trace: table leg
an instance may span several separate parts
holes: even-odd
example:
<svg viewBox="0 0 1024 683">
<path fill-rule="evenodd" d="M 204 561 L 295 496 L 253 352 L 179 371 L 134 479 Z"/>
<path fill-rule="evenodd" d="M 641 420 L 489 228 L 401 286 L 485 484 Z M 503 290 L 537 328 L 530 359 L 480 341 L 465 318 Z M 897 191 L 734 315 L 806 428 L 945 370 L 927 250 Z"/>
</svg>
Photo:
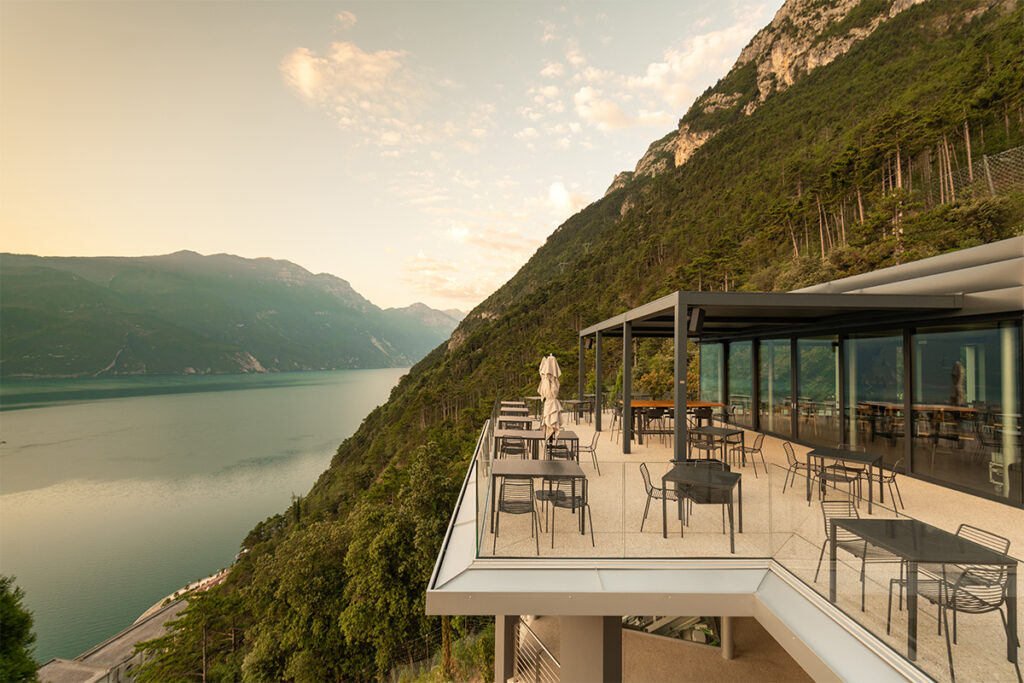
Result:
<svg viewBox="0 0 1024 683">
<path fill-rule="evenodd" d="M 667 508 L 666 504 L 667 492 L 666 485 L 664 479 L 662 481 L 662 502 L 663 524 L 663 538 L 667 538 Z"/>
<path fill-rule="evenodd" d="M 742 501 L 742 479 L 738 479 L 738 496 L 739 518 L 739 532 L 743 534 L 743 524 Z"/>
<path fill-rule="evenodd" d="M 1008 661 L 1017 662 L 1017 642 L 1018 638 L 1017 625 L 1017 565 L 1016 563 L 1008 567 L 1006 594 L 1007 624 L 1008 631 L 1007 644 L 1007 657 Z"/>
<path fill-rule="evenodd" d="M 868 487 L 869 491 L 869 495 L 868 514 L 872 514 L 873 498 L 873 490 L 870 473 L 871 471 L 870 467 L 875 467 L 877 472 L 880 478 L 881 472 L 881 467 L 880 462 L 876 461 L 877 464 L 869 466 L 869 485 Z"/>
<path fill-rule="evenodd" d="M 829 558 L 829 600 L 835 604 L 837 595 L 837 556 L 836 533 L 836 520 L 830 520 L 830 532 L 829 537 L 830 541 Z"/>
<path fill-rule="evenodd" d="M 878 461 L 876 469 L 876 473 L 878 477 L 878 481 L 879 495 L 880 504 L 884 505 L 885 501 L 884 494 L 884 489 L 882 481 L 882 465 L 881 461 Z M 869 494 L 870 492 L 870 483 L 869 481 Z M 869 513 L 870 511 L 870 504 L 869 506 Z"/>
<path fill-rule="evenodd" d="M 490 480 L 490 530 L 493 535 L 494 532 L 495 499 L 496 491 L 496 477 L 491 473 Z"/>
<path fill-rule="evenodd" d="M 808 453 L 806 463 L 807 472 L 806 477 L 806 499 L 808 503 L 810 503 L 811 497 L 811 482 L 810 484 L 812 470 L 811 469 L 811 456 L 809 451 Z"/>
<path fill-rule="evenodd" d="M 908 618 L 907 627 L 908 653 L 907 658 L 911 661 L 916 661 L 917 645 L 917 625 L 918 620 L 917 607 L 918 597 L 917 593 L 918 571 L 918 562 L 907 561 L 907 602 Z"/>
<path fill-rule="evenodd" d="M 734 513 L 733 506 L 730 499 L 728 507 L 729 520 L 730 540 L 730 550 L 731 554 L 735 554 L 734 534 L 733 527 L 734 517 Z"/>
</svg>

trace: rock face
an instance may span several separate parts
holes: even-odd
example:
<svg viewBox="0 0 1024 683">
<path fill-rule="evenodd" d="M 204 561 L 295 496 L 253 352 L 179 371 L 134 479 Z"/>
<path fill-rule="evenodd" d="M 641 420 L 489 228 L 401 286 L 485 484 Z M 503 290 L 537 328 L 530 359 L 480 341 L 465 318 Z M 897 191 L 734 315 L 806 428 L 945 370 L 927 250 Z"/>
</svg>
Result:
<svg viewBox="0 0 1024 683">
<path fill-rule="evenodd" d="M 737 108 L 748 117 L 774 93 L 787 89 L 808 73 L 831 62 L 868 36 L 882 24 L 909 8 L 926 0 L 891 0 L 875 10 L 859 0 L 787 0 L 768 26 L 759 31 L 741 53 L 728 75 L 713 88 L 695 101 L 676 131 L 653 143 L 638 163 L 633 174 L 619 173 L 606 193 L 625 186 L 634 178 L 651 177 L 686 163 L 697 150 L 721 130 L 706 117 Z M 743 69 L 752 69 L 757 83 L 743 92 L 735 92 L 737 81 L 743 82 Z"/>
</svg>

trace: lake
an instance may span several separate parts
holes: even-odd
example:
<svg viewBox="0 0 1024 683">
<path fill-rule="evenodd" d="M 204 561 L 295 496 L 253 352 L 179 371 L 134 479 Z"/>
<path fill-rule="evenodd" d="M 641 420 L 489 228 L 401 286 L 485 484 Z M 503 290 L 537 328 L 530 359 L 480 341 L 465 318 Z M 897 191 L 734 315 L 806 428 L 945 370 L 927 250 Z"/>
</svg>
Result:
<svg viewBox="0 0 1024 683">
<path fill-rule="evenodd" d="M 246 534 L 260 521 L 289 507 L 292 494 L 304 495 L 330 461 L 337 447 L 375 406 L 384 403 L 406 368 L 227 376 L 143 377 L 66 380 L 4 380 L 0 401 L 0 574 L 14 575 L 35 618 L 35 658 L 40 664 L 54 657 L 70 659 L 126 627 L 154 603 L 183 586 L 231 564 Z"/>
</svg>

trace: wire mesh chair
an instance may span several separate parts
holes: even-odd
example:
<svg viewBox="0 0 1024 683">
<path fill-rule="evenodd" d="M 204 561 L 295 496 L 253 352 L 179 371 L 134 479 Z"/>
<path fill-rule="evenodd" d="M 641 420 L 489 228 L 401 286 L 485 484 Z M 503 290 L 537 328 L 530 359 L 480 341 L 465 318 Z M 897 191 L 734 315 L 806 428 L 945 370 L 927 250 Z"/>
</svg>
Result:
<svg viewBox="0 0 1024 683">
<path fill-rule="evenodd" d="M 744 446 L 742 441 L 733 444 L 730 450 L 738 456 L 739 462 L 744 463 L 748 456 L 752 463 L 756 479 L 757 476 L 756 462 L 753 456 L 758 455 L 762 461 L 762 465 L 766 473 L 768 472 L 763 453 L 763 444 L 765 437 L 765 433 L 758 433 L 752 445 L 748 447 Z"/>
<path fill-rule="evenodd" d="M 539 555 L 539 541 L 540 527 L 535 502 L 533 478 L 506 478 L 502 480 L 496 504 L 494 537 L 492 545 L 492 553 L 496 553 L 496 542 L 499 534 L 501 513 L 517 515 L 522 514 L 531 514 L 531 537 L 535 537 L 537 554 Z"/>
<path fill-rule="evenodd" d="M 800 470 L 805 471 L 808 478 L 814 480 L 816 470 L 808 466 L 806 462 L 799 461 L 796 457 L 791 443 L 787 441 L 783 443 L 783 448 L 787 458 L 788 467 L 782 491 L 784 493 L 787 485 L 791 480 L 795 486 L 796 478 Z"/>
<path fill-rule="evenodd" d="M 555 509 L 570 509 L 574 511 L 579 508 L 581 515 L 585 510 L 589 520 L 592 548 L 595 544 L 593 532 L 593 526 L 591 510 L 587 494 L 587 487 L 585 478 L 582 482 L 575 482 L 570 479 L 563 479 L 556 480 L 554 489 L 550 491 L 551 515 L 550 525 L 551 533 L 551 547 L 554 548 L 555 525 Z"/>
<path fill-rule="evenodd" d="M 639 468 L 642 476 L 647 496 L 643 518 L 641 524 L 640 531 L 643 532 L 643 526 L 648 515 L 649 507 L 652 499 L 665 499 L 671 501 L 677 501 L 678 497 L 675 490 L 662 488 L 653 486 L 649 472 L 646 463 L 641 463 Z"/>
<path fill-rule="evenodd" d="M 1008 564 L 984 565 L 923 564 L 918 566 L 921 573 L 917 582 L 917 594 L 937 606 L 940 618 L 938 627 L 939 633 L 945 627 L 947 658 L 951 680 L 955 682 L 955 677 L 950 638 L 949 611 L 953 611 L 952 644 L 957 643 L 957 612 L 978 615 L 998 610 L 1007 639 L 1011 638 L 1006 617 L 1003 610 L 1007 596 Z M 1007 556 L 1010 543 L 1009 539 L 968 524 L 961 524 L 957 530 L 956 535 L 988 548 L 1003 556 Z M 902 609 L 902 592 L 906 582 L 901 568 L 900 578 L 890 580 L 886 633 L 890 631 L 891 619 L 892 587 L 897 584 L 900 589 L 900 609 Z M 1019 681 L 1021 677 L 1019 665 L 1014 661 Z"/>
<path fill-rule="evenodd" d="M 498 458 L 518 457 L 522 459 L 526 458 L 527 451 L 525 439 L 518 437 L 501 437 L 498 453 Z"/>
<path fill-rule="evenodd" d="M 566 443 L 559 441 L 546 441 L 546 447 L 547 457 L 551 460 L 571 460 L 578 461 L 578 453 L 574 452 Z"/>
<path fill-rule="evenodd" d="M 860 580 L 862 589 L 861 594 L 861 610 L 865 611 L 865 569 L 868 562 L 890 563 L 901 562 L 900 558 L 887 551 L 872 545 L 860 537 L 841 528 L 836 528 L 836 546 L 861 560 Z M 831 540 L 831 526 L 830 521 L 835 518 L 859 518 L 858 510 L 851 500 L 820 501 L 824 521 L 825 539 L 822 545 L 814 579 L 817 582 L 824 553 Z"/>
<path fill-rule="evenodd" d="M 905 508 L 896 478 L 897 472 L 902 468 L 903 458 L 899 458 L 889 471 L 882 470 L 876 473 L 870 468 L 865 472 L 869 482 L 869 486 L 876 482 L 880 484 L 886 484 L 889 492 L 890 500 L 895 502 L 897 498 L 893 496 L 894 487 L 898 497 L 898 506 Z"/>
<path fill-rule="evenodd" d="M 593 464 L 597 472 L 598 476 L 600 476 L 600 470 L 597 457 L 596 456 L 596 445 L 600 436 L 600 432 L 595 431 L 591 443 L 587 445 L 580 444 L 579 449 L 580 453 L 591 453 Z"/>
<path fill-rule="evenodd" d="M 722 506 L 722 532 L 726 533 L 725 520 L 725 514 L 727 508 L 731 527 L 734 519 L 732 490 L 698 485 L 686 485 L 679 494 L 685 499 L 683 525 L 688 524 L 688 515 L 692 510 L 692 504 L 716 504 Z M 686 466 L 707 468 L 726 472 L 731 471 L 729 465 L 719 460 L 711 459 L 703 459 L 699 460 L 686 460 L 679 464 Z"/>
</svg>

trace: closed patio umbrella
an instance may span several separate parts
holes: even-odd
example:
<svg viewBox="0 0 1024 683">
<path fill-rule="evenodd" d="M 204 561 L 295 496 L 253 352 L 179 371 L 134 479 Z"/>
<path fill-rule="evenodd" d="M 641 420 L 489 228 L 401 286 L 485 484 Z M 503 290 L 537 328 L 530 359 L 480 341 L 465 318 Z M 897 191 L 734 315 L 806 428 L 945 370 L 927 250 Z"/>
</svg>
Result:
<svg viewBox="0 0 1024 683">
<path fill-rule="evenodd" d="M 538 387 L 538 393 L 543 399 L 542 425 L 546 438 L 551 439 L 557 436 L 560 429 L 561 406 L 557 398 L 560 387 L 560 380 L 561 370 L 554 355 L 549 355 L 542 359 L 539 369 L 540 377 L 540 383 Z"/>
</svg>

